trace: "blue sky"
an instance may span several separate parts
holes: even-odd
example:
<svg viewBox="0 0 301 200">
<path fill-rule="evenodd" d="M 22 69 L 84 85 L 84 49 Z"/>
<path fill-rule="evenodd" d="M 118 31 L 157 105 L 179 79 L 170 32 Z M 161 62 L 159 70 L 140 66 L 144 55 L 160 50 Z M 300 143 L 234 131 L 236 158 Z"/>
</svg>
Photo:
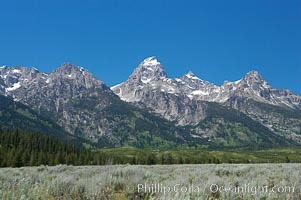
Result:
<svg viewBox="0 0 301 200">
<path fill-rule="evenodd" d="M 10 66 L 21 65 L 29 67 L 35 66 L 42 71 L 50 72 L 66 61 L 85 67 L 97 77 L 111 86 L 127 79 L 137 65 L 146 57 L 155 55 L 164 66 L 169 77 L 177 77 L 191 70 L 199 77 L 219 85 L 226 79 L 232 81 L 238 80 L 247 72 L 251 70 L 258 70 L 271 85 L 278 88 L 289 89 L 301 95 L 301 0 L 218 0 L 189 0 L 183 1 L 175 0 L 171 1 L 163 0 L 75 0 L 71 1 L 11 0 L 9 1 L 0 1 L 0 27 L 0 65 L 5 64 Z"/>
</svg>

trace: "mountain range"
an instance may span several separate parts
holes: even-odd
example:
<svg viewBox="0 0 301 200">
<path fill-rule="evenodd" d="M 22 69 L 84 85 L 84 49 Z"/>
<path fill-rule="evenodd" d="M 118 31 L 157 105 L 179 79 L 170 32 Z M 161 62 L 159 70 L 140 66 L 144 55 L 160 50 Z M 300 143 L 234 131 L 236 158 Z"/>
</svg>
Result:
<svg viewBox="0 0 301 200">
<path fill-rule="evenodd" d="M 19 111 L 18 105 L 36 115 L 30 119 L 48 121 L 54 125 L 41 129 L 40 132 L 52 132 L 59 138 L 64 135 L 96 147 L 106 147 L 133 146 L 141 148 L 260 148 L 284 146 L 297 146 L 301 144 L 301 97 L 288 90 L 279 90 L 269 85 L 258 72 L 254 71 L 249 72 L 240 80 L 233 82 L 225 81 L 221 87 L 199 78 L 191 72 L 177 78 L 169 78 L 163 67 L 156 57 L 149 57 L 142 61 L 126 81 L 110 88 L 103 82 L 95 77 L 85 69 L 66 62 L 51 73 L 44 73 L 35 68 L 0 66 L 0 101 L 8 103 L 1 107 L 0 113 L 4 113 L 4 109 L 8 107 L 11 109 L 5 111 L 6 115 L 0 114 L 1 127 L 24 127 L 9 118 L 7 113 L 19 113 L 22 117 L 16 121 L 21 121 L 29 115 Z M 48 131 L 50 127 L 56 127 L 56 130 Z M 31 128 L 30 122 L 26 128 Z M 56 133 L 61 130 L 60 134 Z"/>
</svg>

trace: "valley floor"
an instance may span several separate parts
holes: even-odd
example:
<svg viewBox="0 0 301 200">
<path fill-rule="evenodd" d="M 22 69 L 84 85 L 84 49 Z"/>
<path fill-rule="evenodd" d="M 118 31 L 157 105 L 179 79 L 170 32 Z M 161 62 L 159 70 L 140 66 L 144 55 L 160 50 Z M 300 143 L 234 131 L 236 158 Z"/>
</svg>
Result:
<svg viewBox="0 0 301 200">
<path fill-rule="evenodd" d="M 50 167 L 46 166 L 14 168 L 0 168 L 0 199 L 93 199 L 114 199 L 118 200 L 129 199 L 243 199 L 300 199 L 301 195 L 301 164 L 288 163 L 290 164 L 213 164 L 191 165 L 152 165 L 148 166 L 136 165 L 117 165 L 95 166 L 71 166 L 61 165 Z"/>
</svg>

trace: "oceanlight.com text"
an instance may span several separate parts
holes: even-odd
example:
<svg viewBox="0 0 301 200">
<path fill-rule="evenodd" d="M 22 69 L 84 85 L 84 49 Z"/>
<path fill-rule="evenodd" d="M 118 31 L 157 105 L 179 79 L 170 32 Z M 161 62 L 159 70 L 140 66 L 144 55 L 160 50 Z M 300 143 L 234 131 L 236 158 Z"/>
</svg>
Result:
<svg viewBox="0 0 301 200">
<path fill-rule="evenodd" d="M 214 193 L 230 193 L 245 194 L 247 193 L 253 195 L 259 195 L 277 193 L 293 193 L 297 192 L 295 185 L 287 186 L 276 185 L 274 186 L 250 186 L 250 184 L 245 184 L 240 186 L 236 185 L 223 185 L 215 184 L 193 185 L 195 184 L 186 185 L 176 184 L 172 186 L 166 186 L 160 183 L 154 184 L 149 184 L 143 183 L 145 184 L 138 184 L 137 187 L 138 193 L 161 193 L 165 194 L 170 193 L 209 193 L 207 192 Z"/>
</svg>

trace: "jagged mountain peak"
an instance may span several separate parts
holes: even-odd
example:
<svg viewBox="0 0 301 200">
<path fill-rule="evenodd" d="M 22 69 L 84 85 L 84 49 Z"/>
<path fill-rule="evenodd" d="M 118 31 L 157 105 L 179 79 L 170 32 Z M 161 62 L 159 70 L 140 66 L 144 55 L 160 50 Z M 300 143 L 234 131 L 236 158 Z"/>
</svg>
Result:
<svg viewBox="0 0 301 200">
<path fill-rule="evenodd" d="M 21 69 L 21 71 L 26 70 L 26 71 L 30 69 L 24 66 L 17 66 L 13 67 L 5 66 L 4 69 L 11 71 L 13 73 L 18 73 Z"/>
<path fill-rule="evenodd" d="M 67 62 L 65 63 L 64 63 L 58 68 L 54 70 L 53 74 L 60 75 L 58 76 L 69 78 L 75 78 L 89 76 L 89 77 L 93 77 L 87 70 L 80 66 L 77 66 L 71 63 Z"/>
<path fill-rule="evenodd" d="M 75 65 L 71 63 L 67 62 L 63 63 L 59 68 L 55 69 L 55 71 L 53 72 L 57 73 L 66 74 L 70 74 L 70 72 L 75 71 L 77 71 L 79 67 L 78 67 Z"/>
<path fill-rule="evenodd" d="M 61 68 L 74 68 L 72 67 L 76 68 L 77 66 L 72 63 L 68 62 L 64 62 L 61 66 Z"/>
<path fill-rule="evenodd" d="M 32 74 L 36 74 L 40 72 L 39 71 L 37 68 L 33 67 L 30 69 L 30 73 Z"/>
<path fill-rule="evenodd" d="M 68 62 L 63 64 L 52 72 L 48 74 L 39 72 L 37 68 L 16 67 L 4 69 L 0 69 L 0 89 L 0 93 L 4 94 L 8 94 L 16 97 L 17 101 L 27 95 L 22 95 L 26 93 L 36 94 L 36 91 L 41 91 L 45 92 L 54 91 L 64 91 L 64 95 L 69 95 L 66 93 L 73 93 L 77 90 L 80 91 L 84 91 L 88 89 L 95 89 L 103 91 L 109 91 L 109 89 L 102 81 L 97 79 L 90 73 L 82 67 L 73 64 Z"/>
<path fill-rule="evenodd" d="M 184 75 L 192 76 L 196 76 L 195 75 L 192 71 L 189 71 L 189 72 Z"/>
<path fill-rule="evenodd" d="M 189 78 L 187 79 L 201 80 L 200 78 L 195 75 L 192 71 L 190 71 L 188 72 L 181 77 L 181 79 L 186 79 Z"/>
<path fill-rule="evenodd" d="M 255 123 L 251 120 L 259 121 L 254 126 L 262 124 L 271 130 L 280 130 L 279 134 L 287 134 L 280 131 L 287 117 L 279 118 L 291 110 L 295 113 L 300 113 L 301 105 L 301 97 L 295 95 L 288 91 L 272 89 L 257 71 L 251 71 L 238 81 L 232 82 L 225 82 L 223 86 L 219 87 L 209 82 L 200 79 L 190 71 L 180 78 L 168 78 L 163 67 L 156 57 L 148 57 L 141 62 L 128 80 L 116 86 L 111 88 L 121 99 L 148 110 L 168 120 L 173 121 L 178 125 L 191 125 L 199 137 L 209 137 L 213 139 L 220 134 L 219 130 L 224 127 L 228 130 L 231 138 L 235 127 L 239 137 L 249 139 L 258 138 L 251 136 L 264 128 L 248 130 Z M 125 110 L 135 108 L 120 101 L 107 86 L 86 70 L 71 63 L 63 63 L 60 68 L 49 74 L 40 73 L 36 68 L 23 68 L 17 67 L 4 69 L 0 69 L 0 93 L 4 94 L 30 106 L 42 113 L 50 113 L 58 124 L 64 126 L 65 130 L 76 135 L 94 139 L 121 133 L 132 132 L 132 127 L 144 127 L 145 122 L 141 123 L 132 117 L 140 116 L 135 109 L 133 113 Z M 285 124 L 292 138 L 300 134 L 300 119 L 293 118 Z M 156 126 L 163 119 L 158 119 L 148 127 Z M 237 113 L 241 111 L 252 118 L 247 118 Z M 146 133 L 145 130 L 133 132 L 135 134 Z M 118 129 L 126 124 L 130 125 L 124 129 Z M 242 128 L 237 130 L 238 125 L 242 123 Z M 269 107 L 268 103 L 279 107 Z M 168 135 L 167 139 L 173 139 L 172 135 Z M 228 135 L 222 134 L 221 140 Z M 277 113 L 277 109 L 281 109 L 279 113 Z M 275 125 L 280 124 L 279 129 Z M 177 135 L 177 131 L 171 131 Z M 237 112 L 231 109 L 236 108 Z M 229 125 L 234 126 L 232 129 Z"/>
<path fill-rule="evenodd" d="M 264 81 L 264 79 L 261 74 L 258 73 L 260 72 L 253 70 L 251 71 L 250 71 L 247 73 L 246 74 L 243 78 L 243 80 L 251 80 Z"/>
<path fill-rule="evenodd" d="M 240 85 L 244 85 L 244 87 L 250 87 L 254 89 L 255 88 L 261 88 L 261 90 L 266 89 L 267 89 L 271 88 L 268 82 L 264 79 L 262 75 L 260 75 L 258 71 L 254 71 L 254 70 L 249 72 L 239 81 Z"/>
<path fill-rule="evenodd" d="M 29 77 L 30 76 L 32 78 L 36 78 L 39 73 L 39 70 L 37 68 L 33 67 L 30 69 Z"/>
<path fill-rule="evenodd" d="M 156 71 L 165 71 L 164 68 L 158 60 L 157 57 L 153 56 L 151 57 L 145 58 L 138 66 L 136 69 L 136 70 L 147 69 L 145 70 Z"/>
<path fill-rule="evenodd" d="M 108 90 L 108 87 L 100 80 L 99 80 L 95 77 L 83 67 L 74 65 L 75 64 L 69 63 L 68 62 L 63 64 L 52 73 L 50 74 L 49 75 L 45 81 L 48 84 L 62 84 L 60 83 L 72 84 L 72 87 L 83 88 L 87 89 L 92 88 L 99 87 L 103 89 L 104 90 Z"/>
<path fill-rule="evenodd" d="M 2 65 L 1 67 L 0 65 L 0 70 L 7 68 L 7 65 Z"/>
<path fill-rule="evenodd" d="M 248 72 L 247 71 L 246 76 L 261 76 L 258 71 L 254 70 L 252 70 Z"/>
<path fill-rule="evenodd" d="M 32 72 L 36 71 L 34 72 L 39 72 L 39 71 L 36 67 L 32 67 L 31 70 Z"/>
<path fill-rule="evenodd" d="M 64 62 L 66 63 L 63 63 L 60 67 L 55 70 L 56 71 L 61 72 L 74 71 L 78 71 L 82 72 L 84 71 L 88 72 L 84 67 L 75 65 L 75 64 L 68 62 Z"/>
<path fill-rule="evenodd" d="M 158 60 L 156 56 L 150 56 L 152 57 L 145 58 L 141 64 L 144 65 L 148 66 L 153 65 L 160 65 L 161 64 Z"/>
<path fill-rule="evenodd" d="M 266 80 L 260 75 L 258 71 L 253 70 L 249 72 L 243 77 L 243 78 L 233 82 L 227 81 L 229 80 L 225 80 L 222 86 L 222 88 L 228 88 L 230 87 L 235 89 L 235 90 L 240 88 L 241 89 L 245 90 L 248 88 L 260 87 L 261 88 L 270 88 L 270 86 Z"/>
<path fill-rule="evenodd" d="M 135 80 L 133 81 L 138 82 L 141 84 L 146 84 L 150 82 L 150 81 L 163 79 L 167 77 L 166 73 L 163 67 L 160 62 L 159 62 L 155 56 L 153 56 L 145 59 L 141 62 L 131 75 L 130 78 L 130 80 Z"/>
<path fill-rule="evenodd" d="M 163 84 L 163 81 L 165 81 L 169 80 L 163 67 L 156 57 L 152 56 L 145 59 L 141 62 L 126 81 L 122 83 L 112 87 L 111 88 L 115 93 L 115 94 L 119 95 L 121 99 L 126 101 L 131 102 L 137 101 L 141 99 L 141 95 L 143 95 L 145 91 L 141 92 L 143 88 L 148 88 L 151 84 L 151 88 L 159 86 Z"/>
<path fill-rule="evenodd" d="M 300 109 L 299 102 L 300 97 L 288 97 L 282 92 L 271 87 L 267 81 L 260 75 L 258 71 L 253 70 L 249 72 L 242 78 L 234 82 L 225 81 L 223 85 L 219 87 L 214 84 L 199 78 L 191 71 L 178 78 L 168 78 L 163 67 L 156 56 L 145 58 L 134 71 L 128 80 L 116 86 L 112 87 L 112 90 L 122 99 L 126 101 L 133 102 L 139 101 L 149 94 L 158 92 L 163 92 L 177 96 L 183 95 L 195 100 L 201 100 L 213 102 L 225 102 L 233 96 L 237 96 L 249 98 L 262 102 L 269 103 L 275 105 L 284 105 L 282 104 L 291 105 L 294 101 L 293 106 L 294 108 L 296 103 Z M 296 100 L 291 100 L 295 98 Z"/>
<path fill-rule="evenodd" d="M 14 67 L 2 66 L 0 69 L 0 78 L 3 78 L 3 80 L 12 79 L 16 79 L 29 73 L 30 71 L 30 69 L 26 67 L 20 66 Z"/>
</svg>

